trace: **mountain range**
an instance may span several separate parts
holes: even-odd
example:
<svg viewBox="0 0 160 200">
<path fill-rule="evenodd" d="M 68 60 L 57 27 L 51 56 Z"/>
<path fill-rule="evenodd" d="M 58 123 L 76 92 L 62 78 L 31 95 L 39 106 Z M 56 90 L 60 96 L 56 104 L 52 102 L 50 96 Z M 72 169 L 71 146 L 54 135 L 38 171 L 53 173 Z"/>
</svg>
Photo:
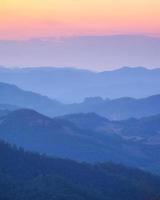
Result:
<svg viewBox="0 0 160 200">
<path fill-rule="evenodd" d="M 126 67 L 116 70 L 110 71 L 96 72 L 85 70 L 81 70 L 70 68 L 38 67 L 40 68 L 15 68 L 11 69 L 0 67 L 0 81 L 7 83 L 14 84 L 23 89 L 41 94 L 65 103 L 81 102 L 84 98 L 88 97 L 92 97 L 99 96 L 103 98 L 118 98 L 125 97 L 142 98 L 160 93 L 160 69 L 156 69 L 150 70 L 142 67 L 138 67 L 132 68 Z"/>
<path fill-rule="evenodd" d="M 138 119 L 132 118 L 120 121 L 112 121 L 98 115 L 94 113 L 89 113 L 83 114 L 85 113 L 80 113 L 78 114 L 73 114 L 57 117 L 57 119 L 63 119 L 73 123 L 78 127 L 81 128 L 85 127 L 84 128 L 91 131 L 103 132 L 117 135 L 122 137 L 125 139 L 139 142 L 141 143 L 154 145 L 155 144 L 159 145 L 160 143 L 160 114 L 158 115 L 153 116 L 145 117 Z"/>
<path fill-rule="evenodd" d="M 116 99 L 110 100 L 112 99 L 103 99 L 99 97 L 90 98 L 86 98 L 82 103 L 76 103 L 68 105 L 67 104 L 66 110 L 66 114 L 69 113 L 83 113 L 94 112 L 100 115 L 113 120 L 119 120 L 131 118 L 140 118 L 146 116 L 156 115 L 160 113 L 160 103 L 159 105 L 160 99 L 160 95 L 156 95 L 145 98 L 139 99 L 123 97 L 123 98 Z"/>
<path fill-rule="evenodd" d="M 115 122 L 107 120 L 94 114 L 87 114 L 81 118 L 81 115 L 59 117 L 53 119 L 40 114 L 32 110 L 24 109 L 14 111 L 0 118 L 0 138 L 10 143 L 24 148 L 24 149 L 56 157 L 67 158 L 82 161 L 92 162 L 103 161 L 110 161 L 136 167 L 160 174 L 159 167 L 160 159 L 156 156 L 160 154 L 160 143 L 155 143 L 154 138 L 160 138 L 159 134 L 160 130 L 159 124 L 160 120 L 160 116 L 151 117 L 147 119 L 142 119 L 138 121 L 130 121 Z M 91 127 L 94 121 L 94 127 Z"/>
<path fill-rule="evenodd" d="M 26 41 L 0 41 L 0 59 L 3 65 L 9 64 L 10 68 L 0 66 L 0 200 L 136 200 L 160 200 L 160 90 L 160 68 L 153 68 L 152 66 L 158 67 L 160 40 L 152 37 L 138 36 L 117 35 L 113 36 L 93 36 L 58 38 L 44 38 Z M 139 63 L 139 67 L 124 67 L 115 69 L 115 63 L 129 63 L 135 66 Z M 86 69 L 108 69 L 105 63 L 109 63 L 115 70 L 101 71 L 91 71 Z M 51 63 L 51 65 L 41 67 L 38 63 L 45 64 Z M 12 66 L 22 63 L 21 68 Z M 72 68 L 74 63 L 78 63 L 76 68 Z M 66 67 L 67 63 L 71 63 L 70 67 Z M 82 65 L 85 69 L 77 69 Z M 145 68 L 140 66 L 150 67 Z"/>
<path fill-rule="evenodd" d="M 75 113 L 84 113 L 93 112 L 112 120 L 120 120 L 130 118 L 139 118 L 147 116 L 156 115 L 160 114 L 160 95 L 156 95 L 145 98 L 140 99 L 128 98 L 110 99 L 103 99 L 100 97 L 87 98 L 81 103 L 65 104 L 33 92 L 23 90 L 14 85 L 4 83 L 0 83 L 0 110 L 4 109 L 9 110 L 14 110 L 20 108 L 26 108 L 33 109 L 45 115 L 52 117 L 68 114 Z"/>
</svg>

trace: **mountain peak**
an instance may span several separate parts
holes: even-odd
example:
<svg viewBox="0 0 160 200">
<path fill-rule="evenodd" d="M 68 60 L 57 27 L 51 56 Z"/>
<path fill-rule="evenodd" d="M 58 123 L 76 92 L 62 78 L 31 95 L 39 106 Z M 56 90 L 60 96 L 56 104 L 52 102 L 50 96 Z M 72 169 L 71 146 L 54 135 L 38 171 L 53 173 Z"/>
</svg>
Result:
<svg viewBox="0 0 160 200">
<path fill-rule="evenodd" d="M 49 121 L 53 120 L 51 119 L 50 118 L 43 115 L 33 110 L 29 109 L 20 109 L 12 112 L 6 117 L 7 121 L 13 121 L 13 119 L 16 123 L 16 121 L 20 123 L 23 122 L 29 123 L 32 122 L 32 123 L 37 122 Z"/>
</svg>

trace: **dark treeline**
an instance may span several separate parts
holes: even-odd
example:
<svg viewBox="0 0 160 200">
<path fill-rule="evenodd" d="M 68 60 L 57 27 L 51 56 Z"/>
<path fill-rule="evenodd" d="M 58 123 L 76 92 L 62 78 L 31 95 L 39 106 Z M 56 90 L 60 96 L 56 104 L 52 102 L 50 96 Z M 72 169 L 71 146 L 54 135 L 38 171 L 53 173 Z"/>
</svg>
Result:
<svg viewBox="0 0 160 200">
<path fill-rule="evenodd" d="M 45 155 L 40 155 L 30 152 L 26 152 L 22 149 L 18 149 L 5 143 L 0 140 L 0 200 L 73 200 L 136 200 L 160 200 L 160 178 L 136 169 L 128 168 L 121 165 L 116 165 L 112 163 L 104 163 L 92 165 L 85 163 L 79 163 L 74 161 L 62 159 L 46 157 Z"/>
</svg>

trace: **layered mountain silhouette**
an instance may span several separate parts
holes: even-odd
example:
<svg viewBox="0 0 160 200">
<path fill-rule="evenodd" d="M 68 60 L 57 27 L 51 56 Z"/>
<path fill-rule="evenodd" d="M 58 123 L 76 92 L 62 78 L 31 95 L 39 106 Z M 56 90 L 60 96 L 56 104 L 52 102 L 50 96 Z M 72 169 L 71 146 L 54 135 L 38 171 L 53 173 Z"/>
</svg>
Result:
<svg viewBox="0 0 160 200">
<path fill-rule="evenodd" d="M 117 70 L 100 72 L 95 72 L 84 70 L 80 70 L 69 68 L 58 68 L 44 67 L 40 68 L 34 68 L 12 69 L 0 68 L 0 81 L 3 82 L 14 84 L 23 89 L 35 92 L 49 97 L 55 99 L 68 103 L 73 102 L 81 102 L 84 98 L 89 97 L 99 96 L 105 98 L 116 98 L 127 97 L 142 98 L 160 93 L 160 69 L 150 70 L 142 67 L 132 68 L 125 67 Z"/>
<path fill-rule="evenodd" d="M 68 113 L 77 113 L 84 112 L 82 113 L 94 112 L 102 116 L 104 116 L 110 119 L 115 120 L 120 120 L 130 118 L 140 118 L 144 116 L 156 115 L 160 113 L 160 103 L 159 105 L 160 99 L 160 95 L 156 95 L 141 99 L 127 98 L 123 97 L 123 98 L 111 100 L 109 99 L 105 99 L 105 100 L 99 97 L 90 98 L 86 98 L 84 102 L 80 103 L 72 104 L 68 105 L 67 112 Z"/>
<path fill-rule="evenodd" d="M 112 163 L 99 163 L 93 165 L 85 163 L 78 163 L 74 161 L 61 159 L 51 158 L 33 153 L 24 151 L 23 149 L 18 149 L 5 143 L 0 140 L 0 199 L 15 200 L 44 200 L 48 199 L 59 200 L 86 200 L 90 199 L 95 200 L 136 200 L 144 200 L 148 199 L 157 200 L 160 198 L 160 193 L 159 189 L 160 185 L 160 177 L 157 177 L 143 171 L 132 168 L 128 168 L 121 165 L 116 165 Z"/>
<path fill-rule="evenodd" d="M 63 105 L 59 102 L 55 100 L 52 100 L 47 97 L 43 96 L 39 94 L 28 91 L 25 91 L 21 89 L 14 85 L 4 83 L 0 83 L 0 108 L 5 108 L 6 106 L 6 109 L 11 110 L 18 108 L 29 108 L 37 110 L 40 112 L 50 115 L 54 115 L 57 113 L 59 113 L 59 109 L 60 107 L 60 111 L 63 107 Z M 5 105 L 8 104 L 8 106 Z"/>
<path fill-rule="evenodd" d="M 8 110 L 12 110 L 18 108 L 26 108 L 33 109 L 43 114 L 47 115 L 51 117 L 73 113 L 83 113 L 94 112 L 100 115 L 108 118 L 114 120 L 120 120 L 134 117 L 135 118 L 140 118 L 146 116 L 156 115 L 160 113 L 160 95 L 156 95 L 141 99 L 127 98 L 113 99 L 115 100 L 107 99 L 102 99 L 101 97 L 87 98 L 81 103 L 63 104 L 55 100 L 53 100 L 45 96 L 35 93 L 23 90 L 14 85 L 4 83 L 0 83 L 0 109 L 5 108 Z"/>
<path fill-rule="evenodd" d="M 160 99 L 160 68 L 154 69 L 149 69 L 142 67 L 124 67 L 116 70 L 99 72 L 72 68 L 46 67 L 8 68 L 0 66 L 0 200 L 136 200 L 160 200 L 160 194 Z M 34 59 L 43 64 L 42 59 L 49 64 L 50 60 L 42 58 L 52 57 L 55 63 L 71 63 L 85 64 L 88 69 L 91 62 L 92 70 L 98 64 L 102 68 L 110 56 L 111 65 L 118 62 L 113 60 L 112 52 L 107 43 L 112 45 L 115 52 L 117 48 L 116 40 L 123 49 L 117 55 L 120 60 L 132 60 L 134 65 L 139 59 L 148 66 L 155 60 L 155 55 L 150 54 L 152 47 L 157 45 L 155 41 L 160 42 L 150 37 L 136 36 L 116 36 L 90 37 L 71 37 L 67 39 L 42 39 L 22 42 L 14 56 L 8 56 L 7 48 L 11 47 L 15 48 L 19 42 L 13 41 L 0 42 L 0 50 L 3 44 L 7 44 L 2 56 L 11 57 L 2 63 L 26 62 L 31 62 L 27 57 L 35 51 L 41 55 Z M 17 60 L 13 60 L 24 47 L 26 54 Z M 151 55 L 144 59 L 144 52 Z M 150 46 L 144 48 L 147 41 Z M 132 51 L 136 52 L 133 59 Z M 133 45 L 128 48 L 128 42 Z M 95 46 L 95 51 L 90 50 Z M 44 51 L 49 47 L 50 51 Z M 93 62 L 98 58 L 99 62 Z M 76 50 L 71 52 L 70 48 Z M 56 56 L 60 54 L 61 58 Z"/>
<path fill-rule="evenodd" d="M 137 167 L 148 170 L 155 173 L 160 173 L 159 169 L 160 159 L 156 157 L 160 154 L 159 145 L 151 142 L 144 142 L 143 140 L 149 141 L 148 132 L 146 132 L 147 137 L 144 137 L 145 133 L 146 129 L 141 127 L 141 122 L 137 123 L 136 129 L 132 129 L 133 123 L 124 121 L 120 122 L 111 122 L 100 117 L 94 114 L 88 114 L 89 116 L 84 116 L 79 122 L 75 116 L 75 120 L 71 120 L 71 117 L 59 118 L 51 119 L 32 110 L 23 109 L 12 112 L 6 116 L 0 117 L 0 138 L 12 144 L 14 144 L 25 149 L 57 157 L 66 158 L 77 160 L 90 162 L 105 161 L 113 161 L 117 163 L 122 163 L 131 166 Z M 152 133 L 153 137 L 159 133 L 159 120 L 151 118 L 150 125 L 151 127 L 156 126 Z M 90 127 L 94 119 L 94 128 L 90 128 Z M 143 138 L 138 141 L 137 136 L 142 137 L 143 132 Z M 130 131 L 130 126 L 132 131 L 132 135 L 129 135 Z M 135 136 L 133 131 L 137 131 Z M 140 130 L 139 135 L 137 130 Z M 88 127 L 84 124 L 88 124 Z"/>
<path fill-rule="evenodd" d="M 111 121 L 94 113 L 90 113 L 84 114 L 85 113 L 81 113 L 79 114 L 72 114 L 59 117 L 56 118 L 59 119 L 63 119 L 73 123 L 78 127 L 80 128 L 84 128 L 88 130 L 93 130 L 98 132 L 102 132 L 114 134 L 118 135 L 124 138 L 125 139 L 139 142 L 147 144 L 151 144 L 153 145 L 155 144 L 160 145 L 160 115 L 145 117 L 139 119 L 131 118 L 126 120 L 120 121 Z"/>
</svg>

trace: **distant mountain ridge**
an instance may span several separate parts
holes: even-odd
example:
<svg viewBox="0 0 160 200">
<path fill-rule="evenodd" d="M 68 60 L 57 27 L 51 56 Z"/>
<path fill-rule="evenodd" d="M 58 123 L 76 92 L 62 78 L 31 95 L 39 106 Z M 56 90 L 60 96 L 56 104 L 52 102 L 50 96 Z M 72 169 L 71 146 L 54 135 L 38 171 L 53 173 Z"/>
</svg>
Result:
<svg viewBox="0 0 160 200">
<path fill-rule="evenodd" d="M 48 115 L 51 115 L 59 111 L 59 107 L 63 107 L 63 105 L 59 102 L 55 100 L 49 99 L 48 97 L 32 92 L 23 90 L 14 85 L 4 83 L 0 82 L 0 109 L 1 107 L 3 108 L 5 107 L 11 110 L 18 108 L 28 108 L 37 110 Z M 50 110 L 51 108 L 51 112 L 50 114 Z M 6 105 L 7 103 L 8 105 L 8 106 Z"/>
<path fill-rule="evenodd" d="M 64 68 L 41 67 L 37 68 L 18 68 L 12 69 L 4 68 L 0 68 L 0 81 L 12 84 L 14 84 L 23 89 L 32 91 L 66 103 L 79 102 L 83 100 L 84 98 L 89 97 L 99 96 L 105 98 L 116 98 L 127 97 L 142 98 L 160 93 L 160 69 L 155 69 L 151 70 L 141 67 L 133 68 L 125 67 L 117 70 L 101 72 L 94 72 L 86 70 L 80 70 L 72 68 Z"/>
<path fill-rule="evenodd" d="M 112 120 L 119 120 L 131 118 L 138 118 L 150 116 L 160 114 L 160 95 L 156 95 L 141 99 L 128 98 L 112 99 L 114 100 L 108 99 L 103 99 L 100 97 L 94 97 L 86 98 L 82 103 L 64 104 L 57 101 L 33 92 L 26 91 L 21 89 L 14 85 L 4 83 L 0 83 L 0 109 L 5 108 L 9 110 L 14 110 L 20 108 L 26 108 L 33 109 L 45 115 L 52 117 L 68 114 L 75 113 L 86 113 L 93 112 Z"/>
<path fill-rule="evenodd" d="M 159 37 L 139 35 L 122 35 L 117 34 L 115 35 L 106 35 L 86 36 L 56 37 L 52 38 L 48 37 L 42 38 L 36 38 L 28 40 L 20 41 L 13 40 L 11 41 L 3 40 L 5 41 L 0 41 L 0 64 L 7 66 L 20 66 L 24 67 L 29 66 L 68 66 L 80 68 L 97 69 L 102 69 L 113 68 L 123 66 L 144 66 L 152 68 L 155 67 L 160 67 L 159 57 L 160 47 L 160 41 Z M 152 94 L 147 94 L 148 96 Z M 36 91 L 40 93 L 42 92 Z"/>
<path fill-rule="evenodd" d="M 111 99 L 103 99 L 99 97 L 90 98 L 86 98 L 83 103 L 72 104 L 68 106 L 68 109 L 70 113 L 78 113 L 82 112 L 83 113 L 94 112 L 100 115 L 113 120 L 120 120 L 130 118 L 140 118 L 146 116 L 156 115 L 160 113 L 160 95 L 156 95 L 145 98 L 139 99 L 125 97 L 117 99 L 109 100 Z"/>
</svg>

